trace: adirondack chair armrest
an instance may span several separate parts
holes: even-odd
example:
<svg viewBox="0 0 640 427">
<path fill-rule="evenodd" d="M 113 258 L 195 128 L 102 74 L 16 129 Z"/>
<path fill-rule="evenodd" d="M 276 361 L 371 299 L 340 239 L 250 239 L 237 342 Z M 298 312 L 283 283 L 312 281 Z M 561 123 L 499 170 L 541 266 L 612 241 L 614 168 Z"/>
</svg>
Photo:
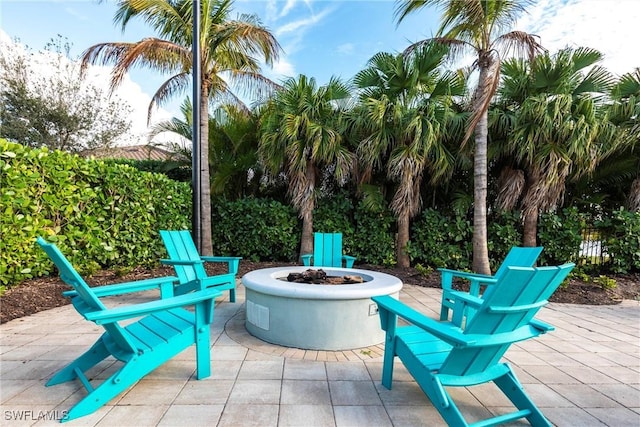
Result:
<svg viewBox="0 0 640 427">
<path fill-rule="evenodd" d="M 539 330 L 544 334 L 544 333 L 549 332 L 555 330 L 555 327 L 547 323 L 534 318 L 529 323 L 531 326 Z"/>
<path fill-rule="evenodd" d="M 455 302 L 459 301 L 463 304 L 467 306 L 471 306 L 477 308 L 484 302 L 481 298 L 462 291 L 453 291 L 453 290 L 448 293 L 448 298 L 453 299 Z"/>
<path fill-rule="evenodd" d="M 225 262 L 237 260 L 242 260 L 242 257 L 222 256 L 201 256 L 201 259 L 208 262 Z"/>
<path fill-rule="evenodd" d="M 353 266 L 353 264 L 357 259 L 357 257 L 346 255 L 342 255 L 342 259 L 344 260 L 347 267 L 349 267 Z"/>
<path fill-rule="evenodd" d="M 381 320 L 390 315 L 401 317 L 410 323 L 419 327 L 450 344 L 459 347 L 472 345 L 474 340 L 470 340 L 468 336 L 464 335 L 460 328 L 450 323 L 439 322 L 426 316 L 396 299 L 387 295 L 371 297 L 376 302 L 380 311 Z"/>
<path fill-rule="evenodd" d="M 506 345 L 536 337 L 554 328 L 550 325 L 535 319 L 532 319 L 529 323 L 514 330 L 506 333 L 481 334 L 470 334 L 466 336 L 470 339 L 469 347 L 482 347 L 498 345 Z"/>
<path fill-rule="evenodd" d="M 122 320 L 140 317 L 154 312 L 165 311 L 169 309 L 177 308 L 195 305 L 201 302 L 209 300 L 213 301 L 216 298 L 222 295 L 220 291 L 212 288 L 209 288 L 179 296 L 122 307 L 115 308 L 84 313 L 85 318 L 98 324 L 107 324 L 117 322 Z"/>
<path fill-rule="evenodd" d="M 95 295 L 99 297 L 118 295 L 144 291 L 159 288 L 164 284 L 172 284 L 178 281 L 178 278 L 173 276 L 164 276 L 166 277 L 152 278 L 138 281 L 118 283 L 119 284 L 108 285 L 91 288 Z M 66 297 L 74 297 L 79 294 L 74 290 L 65 291 L 61 294 Z"/>
<path fill-rule="evenodd" d="M 206 262 L 218 262 L 222 263 L 226 262 L 228 265 L 228 272 L 230 273 L 237 274 L 239 263 L 242 257 L 221 256 L 201 256 L 201 259 Z"/>
<path fill-rule="evenodd" d="M 303 261 L 303 265 L 306 266 L 310 266 L 311 259 L 313 256 L 313 254 L 305 254 L 301 255 L 301 260 Z"/>
<path fill-rule="evenodd" d="M 224 274 L 209 276 L 199 280 L 201 280 L 202 285 L 206 287 L 228 283 L 235 284 L 235 273 L 227 273 L 229 274 Z"/>
<path fill-rule="evenodd" d="M 467 272 L 442 268 L 437 269 L 441 272 L 441 285 L 443 290 L 451 290 L 454 277 L 465 279 L 470 281 L 470 293 L 475 296 L 479 296 L 479 290 L 481 285 L 489 285 L 497 283 L 497 279 L 492 276 L 470 272 Z"/>
<path fill-rule="evenodd" d="M 161 259 L 160 262 L 165 265 L 189 265 L 204 264 L 204 261 L 200 260 L 183 260 L 165 259 Z"/>
</svg>

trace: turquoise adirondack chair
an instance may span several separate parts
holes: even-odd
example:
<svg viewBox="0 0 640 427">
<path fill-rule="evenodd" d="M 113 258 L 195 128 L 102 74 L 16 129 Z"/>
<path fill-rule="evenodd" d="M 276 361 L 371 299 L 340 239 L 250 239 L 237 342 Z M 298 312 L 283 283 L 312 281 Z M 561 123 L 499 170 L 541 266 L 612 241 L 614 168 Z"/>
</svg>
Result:
<svg viewBox="0 0 640 427">
<path fill-rule="evenodd" d="M 64 293 L 71 301 L 76 310 L 86 319 L 104 328 L 105 332 L 90 349 L 54 375 L 45 385 L 51 386 L 78 379 L 89 393 L 72 407 L 61 421 L 65 422 L 94 412 L 147 374 L 195 343 L 196 351 L 197 379 L 201 379 L 210 376 L 210 324 L 213 319 L 215 299 L 221 293 L 214 289 L 207 289 L 175 297 L 171 297 L 171 289 L 178 278 L 170 277 L 92 288 L 86 283 L 55 245 L 38 237 L 37 242 L 55 264 L 62 280 L 75 289 Z M 98 297 L 146 290 L 159 287 L 165 296 L 161 299 L 133 305 L 108 309 Z M 92 383 L 85 373 L 110 355 L 123 365 L 100 384 Z M 125 326 L 120 325 L 122 320 L 141 318 Z M 183 307 L 195 306 L 195 310 L 188 310 Z"/>
<path fill-rule="evenodd" d="M 160 234 L 170 259 L 162 259 L 161 263 L 173 266 L 180 283 L 175 290 L 177 296 L 194 290 L 214 287 L 219 290 L 230 290 L 230 302 L 235 302 L 236 277 L 241 257 L 205 256 L 200 256 L 189 231 L 185 230 L 170 231 L 161 229 Z M 227 274 L 209 276 L 204 267 L 204 262 L 218 262 L 227 263 Z"/>
<path fill-rule="evenodd" d="M 550 426 L 550 424 L 526 393 L 508 363 L 500 363 L 501 358 L 512 343 L 522 341 L 553 330 L 552 326 L 535 319 L 535 315 L 573 268 L 575 264 L 566 264 L 556 267 L 507 267 L 499 279 L 493 279 L 495 291 L 483 298 L 476 297 L 463 292 L 452 292 L 456 311 L 470 305 L 476 309 L 476 313 L 462 328 L 450 322 L 442 322 L 429 318 L 390 296 L 380 296 L 372 298 L 378 305 L 382 327 L 386 334 L 382 379 L 382 385 L 391 390 L 394 359 L 397 355 L 449 426 L 467 426 L 467 422 L 445 387 L 465 387 L 494 382 L 516 408 L 514 412 L 483 420 L 474 425 L 490 426 L 525 418 L 534 426 Z M 397 326 L 397 317 L 407 320 L 409 325 Z"/>
<path fill-rule="evenodd" d="M 492 284 L 494 279 L 498 278 L 505 272 L 507 267 L 511 266 L 518 267 L 530 267 L 534 266 L 543 249 L 542 247 L 512 247 L 493 277 L 492 276 L 441 268 L 437 269 L 441 272 L 441 285 L 443 292 L 441 306 L 440 320 L 448 320 L 449 316 L 449 310 L 453 309 L 455 301 L 452 297 L 453 288 L 452 287 L 453 278 L 456 277 L 468 280 L 470 284 L 469 294 L 473 296 L 479 296 L 481 286 L 486 286 L 486 290 L 484 291 L 483 296 L 487 296 L 492 292 L 493 286 L 487 286 Z M 471 317 L 473 313 L 473 308 L 468 307 L 465 312 L 458 311 L 453 319 L 454 323 L 460 325 L 461 316 Z"/>
<path fill-rule="evenodd" d="M 318 267 L 342 267 L 344 261 L 346 269 L 352 267 L 356 258 L 352 256 L 343 255 L 342 240 L 342 233 L 314 233 L 314 254 L 301 254 L 301 258 L 305 266 L 310 266 L 313 258 L 313 266 Z"/>
</svg>

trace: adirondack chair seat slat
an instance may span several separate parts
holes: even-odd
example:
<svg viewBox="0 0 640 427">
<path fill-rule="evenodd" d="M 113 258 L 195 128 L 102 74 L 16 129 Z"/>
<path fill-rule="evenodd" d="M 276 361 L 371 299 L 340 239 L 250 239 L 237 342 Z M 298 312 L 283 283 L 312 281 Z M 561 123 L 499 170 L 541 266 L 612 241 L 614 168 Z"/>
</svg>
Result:
<svg viewBox="0 0 640 427">
<path fill-rule="evenodd" d="M 566 264 L 561 266 L 536 268 L 507 266 L 497 279 L 491 293 L 482 298 L 468 296 L 461 299 L 475 304 L 476 311 L 462 326 L 448 321 L 438 321 L 429 318 L 390 296 L 377 296 L 372 298 L 378 305 L 382 330 L 386 332 L 382 374 L 382 385 L 391 390 L 395 357 L 399 358 L 449 426 L 468 426 L 464 416 L 445 387 L 470 387 L 493 381 L 512 403 L 515 410 L 510 413 L 495 416 L 472 424 L 487 426 L 525 418 L 534 426 L 552 426 L 526 393 L 507 363 L 500 361 L 512 343 L 533 338 L 554 328 L 533 318 L 573 268 L 575 264 Z M 409 325 L 398 326 L 398 318 L 404 319 Z"/>
<path fill-rule="evenodd" d="M 196 370 L 198 380 L 210 376 L 210 324 L 213 319 L 214 303 L 220 292 L 214 289 L 203 289 L 179 296 L 170 296 L 174 292 L 166 285 L 173 286 L 174 278 L 153 282 L 161 295 L 161 299 L 128 306 L 121 306 L 109 309 L 86 283 L 56 246 L 38 237 L 38 243 L 54 263 L 64 281 L 75 290 L 67 293 L 74 307 L 84 318 L 104 328 L 105 332 L 86 352 L 52 376 L 46 385 L 50 386 L 77 379 L 83 384 L 88 393 L 68 411 L 60 422 L 65 422 L 92 413 L 149 373 L 193 344 L 196 348 Z M 108 357 L 114 357 L 121 365 L 111 376 L 103 381 L 90 381 L 84 373 Z M 121 286 L 113 285 L 107 293 L 116 290 L 146 290 L 151 282 L 138 285 L 134 283 Z M 126 326 L 119 323 L 124 320 L 132 320 Z"/>
</svg>

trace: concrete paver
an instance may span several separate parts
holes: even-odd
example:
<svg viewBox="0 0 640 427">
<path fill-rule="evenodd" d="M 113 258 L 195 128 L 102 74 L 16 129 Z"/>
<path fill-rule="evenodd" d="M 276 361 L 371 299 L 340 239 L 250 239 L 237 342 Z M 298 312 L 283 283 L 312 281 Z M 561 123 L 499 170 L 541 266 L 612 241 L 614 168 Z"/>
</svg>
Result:
<svg viewBox="0 0 640 427">
<path fill-rule="evenodd" d="M 439 426 L 445 423 L 400 362 L 396 361 L 393 390 L 388 390 L 380 384 L 383 345 L 343 351 L 324 351 L 293 349 L 265 343 L 249 335 L 244 327 L 244 288 L 239 284 L 236 303 L 229 303 L 228 298 L 218 302 L 212 328 L 211 377 L 200 381 L 195 380 L 194 349 L 189 348 L 156 370 L 91 415 L 72 421 L 70 425 L 97 426 L 322 426 Z M 551 304 L 541 310 L 539 318 L 555 326 L 556 330 L 542 337 L 513 345 L 506 355 L 525 389 L 552 423 L 561 426 L 640 426 L 640 302 L 625 301 L 617 306 L 590 306 Z M 55 426 L 62 413 L 86 394 L 76 381 L 47 388 L 43 385 L 51 375 L 86 349 L 102 332 L 101 328 L 82 320 L 71 306 L 64 306 L 0 325 L 0 401 L 3 426 Z M 450 390 L 469 419 L 507 412 L 508 401 L 489 384 L 475 387 Z M 437 317 L 441 292 L 436 289 L 404 285 L 400 299 L 431 317 Z M 105 378 L 117 367 L 114 361 L 105 361 L 92 370 L 93 378 Z M 132 299 L 113 297 L 115 305 L 128 303 Z M 528 425 L 524 421 L 512 425 Z"/>
</svg>

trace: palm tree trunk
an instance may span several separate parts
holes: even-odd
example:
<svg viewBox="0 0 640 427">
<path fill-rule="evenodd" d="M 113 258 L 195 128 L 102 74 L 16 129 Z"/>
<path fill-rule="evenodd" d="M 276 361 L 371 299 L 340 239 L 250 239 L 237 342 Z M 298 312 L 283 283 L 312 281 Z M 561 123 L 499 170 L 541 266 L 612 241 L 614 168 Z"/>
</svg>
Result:
<svg viewBox="0 0 640 427">
<path fill-rule="evenodd" d="M 529 174 L 527 181 L 527 188 L 525 196 L 523 199 L 522 217 L 523 223 L 523 246 L 528 247 L 535 247 L 537 243 L 537 227 L 539 215 L 539 210 L 540 200 L 539 196 L 540 192 L 535 189 L 540 189 L 540 182 L 543 180 L 542 173 L 536 169 L 533 169 Z"/>
<path fill-rule="evenodd" d="M 200 145 L 200 166 L 201 192 L 200 196 L 201 206 L 200 213 L 201 227 L 201 243 L 200 245 L 201 255 L 208 256 L 213 255 L 212 240 L 211 215 L 211 196 L 210 183 L 209 160 L 209 151 L 208 136 L 209 132 L 208 125 L 208 88 L 203 84 L 201 97 L 200 114 L 200 130 L 201 134 Z"/>
<path fill-rule="evenodd" d="M 537 233 L 538 213 L 537 209 L 529 209 L 523 212 L 524 217 L 523 222 L 523 246 L 528 247 L 535 247 L 537 244 Z"/>
<path fill-rule="evenodd" d="M 398 232 L 396 238 L 396 255 L 398 266 L 399 267 L 405 268 L 410 266 L 410 259 L 406 249 L 409 239 L 409 215 L 404 213 L 399 216 L 397 222 L 398 228 Z"/>
<path fill-rule="evenodd" d="M 488 112 L 484 111 L 476 125 L 474 138 L 475 142 L 474 165 L 474 201 L 473 234 L 472 242 L 473 246 L 473 270 L 478 273 L 485 274 L 490 274 L 490 269 L 488 253 L 487 232 L 487 151 L 488 125 Z M 482 104 L 483 94 L 486 89 L 485 86 L 489 84 L 488 79 L 489 66 L 485 65 L 480 67 L 480 73 L 478 87 L 476 88 L 474 108 L 482 108 Z"/>
<path fill-rule="evenodd" d="M 313 253 L 313 211 L 315 208 L 315 197 L 314 193 L 315 185 L 315 167 L 312 160 L 308 160 L 305 175 L 305 182 L 309 183 L 309 188 L 305 188 L 310 193 L 306 195 L 306 199 L 302 202 L 300 215 L 302 219 L 302 233 L 301 240 L 300 255 Z"/>
</svg>

